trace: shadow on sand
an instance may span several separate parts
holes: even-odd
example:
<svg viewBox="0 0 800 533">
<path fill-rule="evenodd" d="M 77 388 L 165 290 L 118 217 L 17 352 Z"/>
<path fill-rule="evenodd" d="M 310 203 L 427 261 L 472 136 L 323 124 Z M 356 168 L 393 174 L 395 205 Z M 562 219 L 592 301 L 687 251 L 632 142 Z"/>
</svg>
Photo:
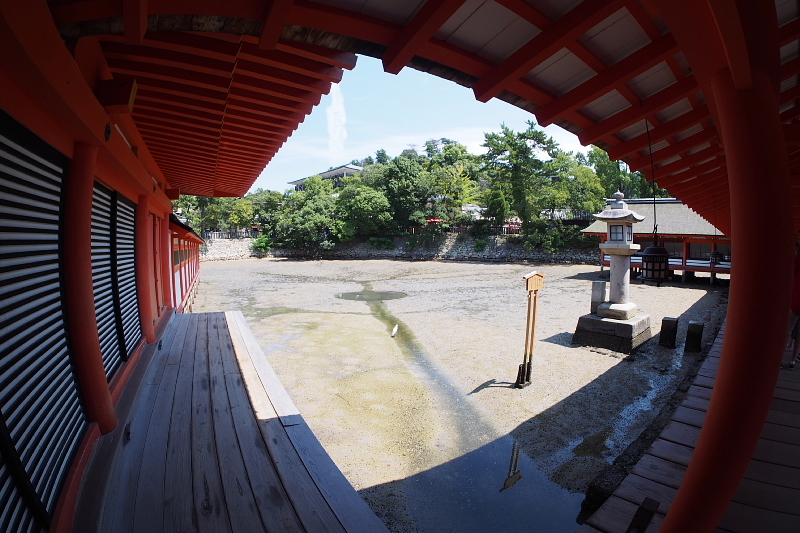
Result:
<svg viewBox="0 0 800 533">
<path fill-rule="evenodd" d="M 547 533 L 572 532 L 577 529 L 581 506 L 588 484 L 640 435 L 667 403 L 686 374 L 703 355 L 684 352 L 682 344 L 671 350 L 657 346 L 657 335 L 631 357 L 627 357 L 588 384 L 539 414 L 522 423 L 511 432 L 457 458 L 404 479 L 360 491 L 368 502 L 372 499 L 390 500 L 405 507 L 404 512 L 377 505 L 372 508 L 390 527 L 405 530 L 410 527 L 422 532 L 479 532 L 534 531 Z M 510 384 L 490 379 L 466 395 L 473 395 L 489 387 L 514 387 Z M 684 323 L 694 308 L 706 304 L 705 299 L 719 297 L 710 291 L 682 315 Z M 549 385 L 535 382 L 528 388 L 521 390 L 510 389 L 507 394 L 524 394 Z M 706 345 L 718 328 L 718 324 L 708 324 L 706 335 Z M 544 340 L 563 344 L 567 332 Z M 640 440 L 637 445 L 644 450 L 649 444 Z M 660 427 L 646 432 L 659 434 Z"/>
</svg>

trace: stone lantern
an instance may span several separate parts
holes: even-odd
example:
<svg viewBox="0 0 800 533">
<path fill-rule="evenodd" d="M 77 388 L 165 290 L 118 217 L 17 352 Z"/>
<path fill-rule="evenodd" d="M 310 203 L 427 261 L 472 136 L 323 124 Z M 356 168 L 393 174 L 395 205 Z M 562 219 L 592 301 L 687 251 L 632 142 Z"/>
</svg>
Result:
<svg viewBox="0 0 800 533">
<path fill-rule="evenodd" d="M 602 212 L 593 216 L 598 220 L 607 223 L 607 241 L 599 246 L 602 251 L 611 256 L 610 263 L 610 294 L 609 301 L 598 305 L 597 316 L 623 320 L 635 317 L 637 308 L 635 303 L 629 301 L 630 273 L 630 257 L 640 250 L 640 245 L 633 243 L 633 224 L 643 221 L 644 217 L 628 209 L 626 204 L 623 200 L 624 194 L 618 191 L 613 195 L 614 201 Z"/>
<path fill-rule="evenodd" d="M 628 209 L 622 192 L 614 193 L 614 199 L 604 211 L 593 216 L 598 220 L 607 223 L 607 240 L 599 246 L 602 251 L 610 256 L 610 288 L 607 301 L 595 300 L 595 295 L 603 295 L 601 300 L 605 300 L 604 282 L 600 281 L 593 282 L 601 287 L 593 287 L 592 313 L 580 317 L 573 337 L 573 343 L 606 348 L 621 352 L 630 353 L 652 336 L 649 315 L 642 313 L 637 314 L 637 305 L 629 301 L 630 281 L 630 257 L 640 249 L 639 245 L 633 243 L 633 224 L 641 222 L 644 217 Z"/>
</svg>

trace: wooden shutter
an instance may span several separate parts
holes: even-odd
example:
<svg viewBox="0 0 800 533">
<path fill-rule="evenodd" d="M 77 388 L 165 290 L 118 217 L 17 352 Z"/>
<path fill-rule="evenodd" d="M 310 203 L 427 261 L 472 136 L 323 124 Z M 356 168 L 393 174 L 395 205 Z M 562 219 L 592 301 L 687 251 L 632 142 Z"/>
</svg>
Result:
<svg viewBox="0 0 800 533">
<path fill-rule="evenodd" d="M 0 456 L 0 531 L 12 533 L 38 531 L 49 523 L 63 481 L 86 427 L 86 422 L 73 371 L 63 307 L 61 269 L 62 248 L 60 234 L 64 229 L 62 222 L 63 184 L 67 159 L 35 136 L 0 110 Z"/>
<path fill-rule="evenodd" d="M 135 271 L 135 204 L 118 194 L 117 199 L 116 239 L 116 257 L 119 291 L 118 297 L 122 319 L 126 354 L 130 354 L 142 337 Z"/>
<path fill-rule="evenodd" d="M 135 204 L 96 182 L 93 193 L 92 222 L 92 262 L 95 308 L 106 376 L 110 380 L 123 361 L 126 361 L 142 336 L 139 317 L 134 261 L 134 222 Z"/>
</svg>

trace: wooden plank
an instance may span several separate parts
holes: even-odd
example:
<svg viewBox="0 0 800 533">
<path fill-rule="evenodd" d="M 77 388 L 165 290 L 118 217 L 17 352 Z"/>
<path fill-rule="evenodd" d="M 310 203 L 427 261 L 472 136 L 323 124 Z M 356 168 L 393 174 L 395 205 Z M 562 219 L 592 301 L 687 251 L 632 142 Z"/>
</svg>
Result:
<svg viewBox="0 0 800 533">
<path fill-rule="evenodd" d="M 647 496 L 659 502 L 658 512 L 666 515 L 677 492 L 677 488 L 671 487 L 643 477 L 631 473 L 614 492 L 614 496 L 627 500 L 637 505 Z"/>
<path fill-rule="evenodd" d="M 751 460 L 744 477 L 752 480 L 765 482 L 796 489 L 800 489 L 800 468 L 793 468 L 768 462 L 756 460 Z"/>
<path fill-rule="evenodd" d="M 707 399 L 711 398 L 712 389 L 705 387 L 695 385 L 691 385 L 687 393 L 690 396 L 694 396 L 700 398 Z"/>
<path fill-rule="evenodd" d="M 780 399 L 793 402 L 800 404 L 800 390 L 796 390 L 788 388 L 776 387 L 774 394 L 774 397 Z"/>
<path fill-rule="evenodd" d="M 170 332 L 163 340 L 162 349 L 157 352 L 142 381 L 141 387 L 135 392 L 136 398 L 129 418 L 119 422 L 121 444 L 116 454 L 113 471 L 110 476 L 111 481 L 99 528 L 100 531 L 113 531 L 123 533 L 132 529 L 135 500 L 135 494 L 139 478 L 139 467 L 142 461 L 146 435 L 153 412 L 154 402 L 157 392 L 157 386 L 165 370 L 165 355 L 170 349 L 177 333 L 186 327 L 186 323 L 176 317 L 171 325 Z"/>
<path fill-rule="evenodd" d="M 672 420 L 700 428 L 703 424 L 706 412 L 681 406 L 678 406 L 672 416 Z"/>
<path fill-rule="evenodd" d="M 769 510 L 800 516 L 800 490 L 759 481 L 748 479 L 743 479 L 740 484 L 734 497 L 733 501 L 743 504 Z"/>
<path fill-rule="evenodd" d="M 791 444 L 800 444 L 800 428 L 783 425 L 774 424 L 767 422 L 762 429 L 761 438 Z"/>
<path fill-rule="evenodd" d="M 214 447 L 215 438 L 213 425 L 210 393 L 209 362 L 204 354 L 208 347 L 208 317 L 204 314 L 199 316 L 197 339 L 197 353 L 193 372 L 191 441 L 192 445 L 192 486 L 194 497 L 193 505 L 194 509 L 193 517 L 196 528 L 201 533 L 231 533 L 220 476 L 220 467 Z"/>
<path fill-rule="evenodd" d="M 694 448 L 658 438 L 654 441 L 650 448 L 645 453 L 665 459 L 684 466 L 688 465 L 694 450 Z"/>
<path fill-rule="evenodd" d="M 696 410 L 706 411 L 709 403 L 709 399 L 695 396 L 688 396 L 688 394 L 682 403 L 681 406 L 689 408 L 698 409 Z"/>
<path fill-rule="evenodd" d="M 644 478 L 662 485 L 676 489 L 680 486 L 686 471 L 686 466 L 679 464 L 648 454 L 644 454 L 640 460 L 634 467 L 631 472 L 639 477 Z"/>
<path fill-rule="evenodd" d="M 613 495 L 587 520 L 587 524 L 604 531 L 615 532 L 625 532 L 630 524 L 638 505 Z M 663 513 L 656 513 L 653 517 L 653 519 L 645 531 L 640 533 L 654 533 L 658 531 L 664 518 Z"/>
<path fill-rule="evenodd" d="M 191 320 L 187 318 L 180 321 L 181 326 L 177 331 L 169 348 L 163 354 L 164 371 L 157 386 L 158 391 L 152 406 L 153 412 L 146 433 L 143 451 L 143 460 L 139 467 L 138 485 L 135 491 L 134 513 L 132 523 L 133 531 L 155 531 L 162 527 L 163 521 L 164 488 L 167 448 L 175 392 L 183 346 Z"/>
<path fill-rule="evenodd" d="M 286 425 L 294 424 L 296 417 L 300 417 L 300 413 L 289 396 L 267 359 L 240 311 L 234 311 L 232 315 L 233 321 L 238 327 L 239 332 L 270 400 L 282 422 Z"/>
<path fill-rule="evenodd" d="M 706 387 L 710 389 L 713 388 L 715 381 L 715 377 L 711 377 L 699 374 L 694 379 L 693 385 L 701 387 Z"/>
<path fill-rule="evenodd" d="M 746 533 L 755 532 L 784 533 L 793 533 L 800 530 L 800 516 L 776 512 L 745 505 L 732 501 L 718 526 L 727 531 Z"/>
<path fill-rule="evenodd" d="M 800 415 L 794 413 L 782 411 L 776 411 L 773 410 L 769 411 L 767 421 L 774 424 L 778 424 L 800 429 Z"/>
<path fill-rule="evenodd" d="M 107 496 L 111 486 L 115 479 L 112 474 L 115 464 L 115 457 L 124 440 L 126 420 L 130 419 L 138 398 L 137 393 L 140 387 L 145 381 L 145 377 L 154 367 L 153 359 L 158 347 L 154 344 L 145 347 L 123 390 L 115 407 L 120 422 L 112 432 L 98 440 L 85 474 L 85 479 L 91 479 L 92 483 L 85 483 L 79 497 L 73 523 L 73 531 L 92 533 L 98 531 Z M 175 326 L 171 319 L 165 328 L 164 339 L 168 338 Z"/>
<path fill-rule="evenodd" d="M 220 352 L 228 400 L 231 406 L 231 415 L 237 443 L 252 491 L 258 512 L 268 531 L 303 532 L 304 528 L 277 473 L 260 432 L 243 383 L 243 377 L 235 360 L 233 344 L 224 315 L 217 317 Z"/>
<path fill-rule="evenodd" d="M 800 414 L 800 402 L 775 397 L 771 404 L 770 409 L 777 411 L 782 411 L 788 413 L 796 414 Z"/>
<path fill-rule="evenodd" d="M 660 438 L 695 448 L 700 432 L 700 428 L 674 421 L 670 421 L 665 427 L 660 436 Z"/>
<path fill-rule="evenodd" d="M 263 440 L 276 471 L 300 519 L 307 531 L 345 531 L 296 452 L 265 391 L 245 346 L 239 328 L 230 312 L 226 312 L 226 316 L 236 359 L 247 390 L 247 394 Z"/>
<path fill-rule="evenodd" d="M 164 479 L 163 524 L 161 531 L 189 532 L 193 530 L 192 520 L 193 508 L 191 491 L 187 489 L 192 486 L 192 471 L 191 442 L 192 386 L 194 378 L 194 367 L 197 348 L 198 316 L 190 313 L 187 333 L 183 345 L 183 350 L 180 361 L 170 424 Z"/>
<path fill-rule="evenodd" d="M 290 426 L 285 426 L 285 430 L 306 467 L 322 493 L 348 533 L 369 533 L 388 532 L 387 528 L 357 493 L 326 452 L 301 416 L 301 422 Z"/>
<path fill-rule="evenodd" d="M 213 434 L 222 488 L 226 508 L 231 527 L 234 532 L 245 531 L 260 531 L 267 528 L 253 503 L 255 499 L 247 474 L 232 418 L 231 407 L 226 388 L 219 333 L 222 328 L 227 329 L 222 319 L 223 313 L 208 313 L 208 374 L 210 387 Z"/>
<path fill-rule="evenodd" d="M 759 439 L 758 443 L 752 457 L 758 460 L 769 462 L 794 468 L 800 468 L 800 445 L 777 442 L 763 439 Z"/>
</svg>

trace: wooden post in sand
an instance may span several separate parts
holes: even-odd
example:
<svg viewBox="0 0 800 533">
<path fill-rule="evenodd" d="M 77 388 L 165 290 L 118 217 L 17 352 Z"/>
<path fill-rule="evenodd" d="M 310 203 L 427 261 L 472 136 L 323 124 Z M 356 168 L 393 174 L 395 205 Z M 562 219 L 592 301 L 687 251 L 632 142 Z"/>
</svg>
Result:
<svg viewBox="0 0 800 533">
<path fill-rule="evenodd" d="M 534 349 L 536 320 L 538 312 L 538 291 L 543 288 L 544 277 L 547 275 L 534 271 L 522 278 L 526 280 L 526 287 L 528 291 L 528 309 L 526 331 L 526 337 L 523 363 L 519 366 L 517 379 L 514 387 L 521 388 L 527 387 L 531 382 L 531 377 L 532 357 Z"/>
</svg>

